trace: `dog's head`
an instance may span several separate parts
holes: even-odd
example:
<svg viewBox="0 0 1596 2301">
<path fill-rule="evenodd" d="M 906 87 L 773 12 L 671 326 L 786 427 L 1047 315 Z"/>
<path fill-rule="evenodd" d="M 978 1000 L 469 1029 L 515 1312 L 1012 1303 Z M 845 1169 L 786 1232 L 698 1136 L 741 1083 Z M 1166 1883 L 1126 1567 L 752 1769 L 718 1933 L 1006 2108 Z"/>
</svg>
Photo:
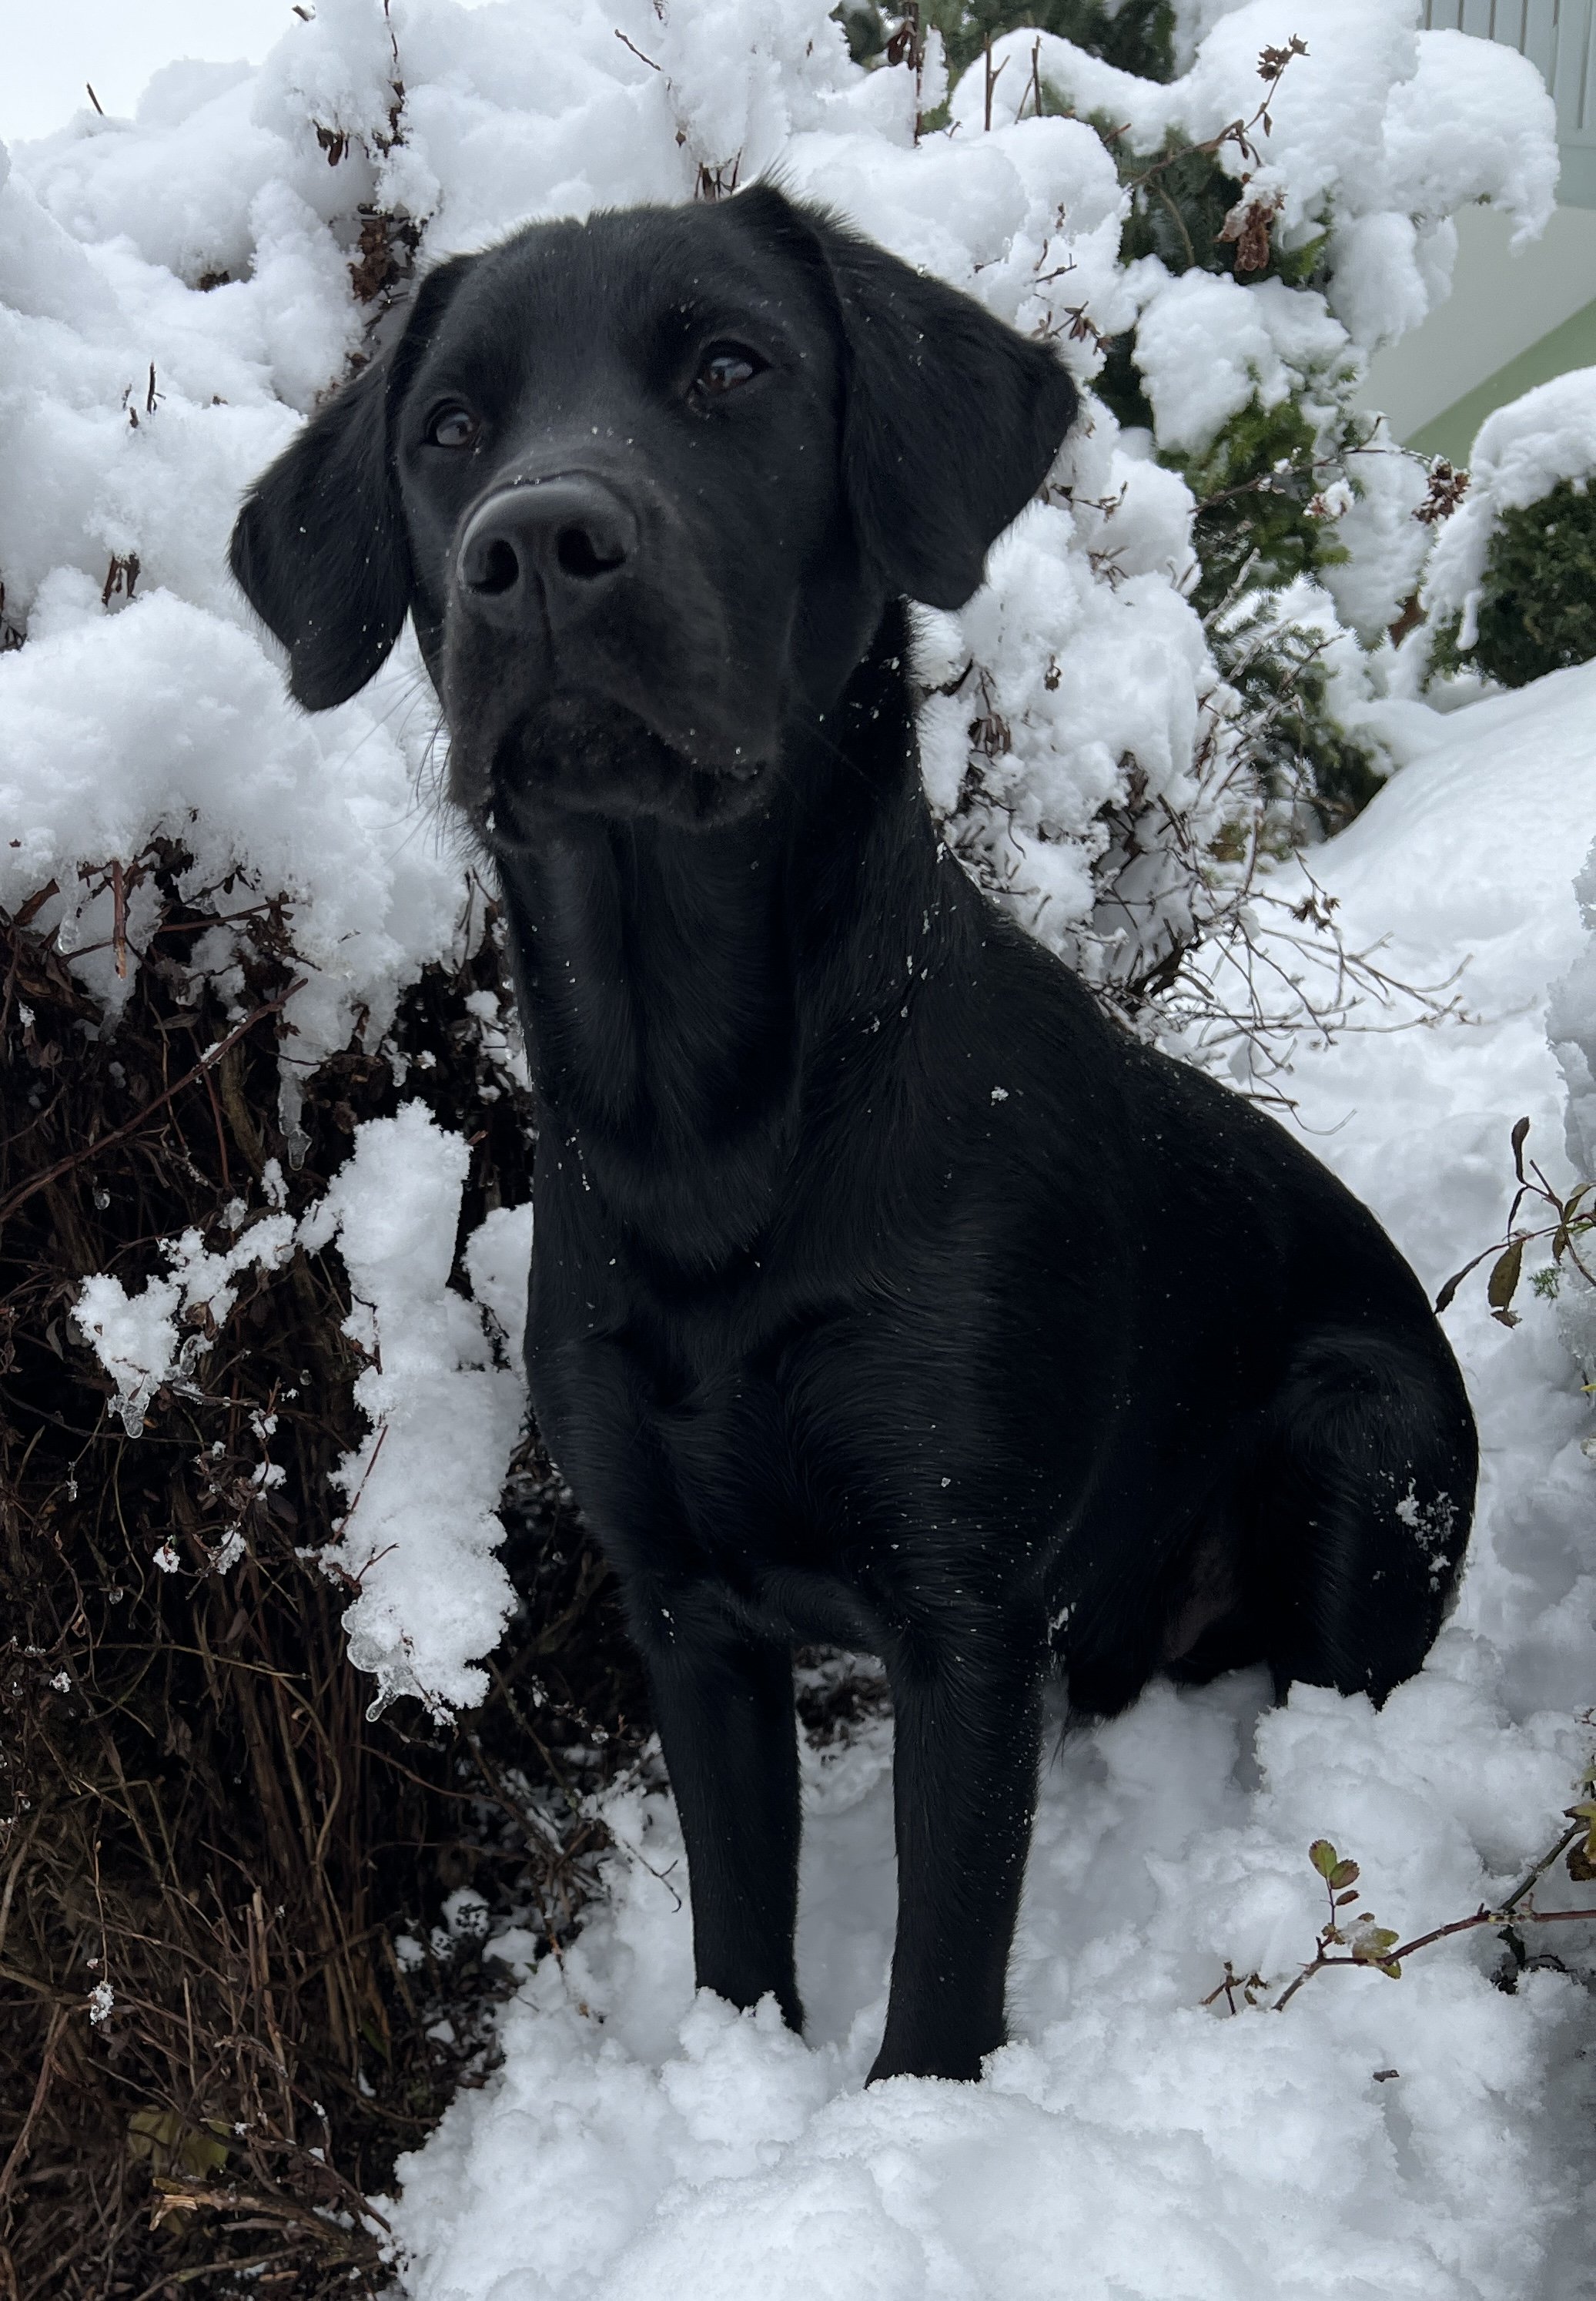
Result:
<svg viewBox="0 0 1596 2301">
<path fill-rule="evenodd" d="M 978 587 L 988 546 L 1034 494 L 1075 414 L 1075 391 L 1051 352 L 815 211 L 762 185 L 718 205 L 641 209 L 526 229 L 489 253 L 446 262 L 420 286 L 401 339 L 330 401 L 255 485 L 238 518 L 230 559 L 242 590 L 289 651 L 292 692 L 313 710 L 346 700 L 378 670 L 411 613 L 450 728 L 452 795 L 500 841 L 531 836 L 551 809 L 710 823 L 740 814 L 782 753 L 786 731 L 834 704 L 891 596 L 953 608 Z"/>
</svg>

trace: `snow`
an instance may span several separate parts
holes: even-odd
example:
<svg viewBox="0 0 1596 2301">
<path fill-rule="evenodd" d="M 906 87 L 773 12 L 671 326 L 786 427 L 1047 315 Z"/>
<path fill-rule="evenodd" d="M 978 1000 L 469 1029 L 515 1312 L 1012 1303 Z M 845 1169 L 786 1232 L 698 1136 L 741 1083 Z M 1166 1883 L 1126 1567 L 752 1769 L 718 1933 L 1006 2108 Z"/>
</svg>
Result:
<svg viewBox="0 0 1596 2301">
<path fill-rule="evenodd" d="M 282 1268 L 297 1248 L 313 1253 L 338 1243 L 354 1298 L 344 1329 L 366 1360 L 354 1390 L 369 1432 L 332 1477 L 347 1505 L 318 1562 L 353 1598 L 343 1617 L 351 1663 L 376 1677 L 373 1717 L 401 1694 L 416 1697 L 439 1719 L 480 1700 L 488 1683 L 479 1658 L 497 1642 L 515 1596 L 497 1552 L 505 1532 L 496 1507 L 525 1409 L 519 1364 L 531 1243 L 531 1209 L 497 1209 L 466 1240 L 462 1258 L 475 1299 L 450 1287 L 470 1150 L 462 1135 L 439 1127 L 422 1104 L 356 1128 L 354 1151 L 298 1225 L 285 1212 L 236 1206 L 239 1234 L 222 1253 L 207 1252 L 196 1230 L 161 1244 L 172 1275 L 152 1276 L 133 1294 L 112 1274 L 93 1275 L 81 1287 L 71 1317 L 115 1383 L 113 1406 L 130 1438 L 138 1436 L 157 1389 L 191 1379 L 250 1268 Z M 260 1483 L 275 1485 L 285 1474 L 268 1454 L 274 1418 L 259 1417 Z M 244 1548 L 235 1528 L 209 1557 L 212 1570 L 227 1572 Z M 169 1544 L 155 1562 L 176 1572 L 181 1556 Z"/>
<path fill-rule="evenodd" d="M 982 858 L 1011 879 L 1011 893 L 1027 923 L 1054 943 L 1090 918 L 1097 896 L 1090 866 L 1107 842 L 1099 811 L 1124 795 L 1125 754 L 1138 762 L 1151 791 L 1178 807 L 1187 799 L 1207 653 L 1199 621 L 1168 580 L 1190 563 L 1185 491 L 1160 467 L 1122 453 L 1112 416 L 1099 409 L 1093 436 L 1073 443 L 1053 481 L 1057 499 L 1026 512 L 991 553 L 989 582 L 957 615 L 926 615 L 919 670 L 928 693 L 922 714 L 924 774 L 933 806 L 950 816 L 967 766 L 973 699 L 965 666 L 979 665 L 977 686 L 1007 728 L 1009 747 L 985 761 Z M 1094 574 L 1091 555 L 1116 572 L 1112 583 Z"/>
<path fill-rule="evenodd" d="M 1355 499 L 1338 515 L 1336 535 L 1348 557 L 1324 573 L 1339 614 L 1366 648 L 1375 648 L 1418 587 L 1435 531 L 1413 516 L 1428 493 L 1428 473 L 1424 462 L 1398 449 L 1383 416 L 1366 435 L 1364 447 L 1349 458 L 1359 489 Z"/>
<path fill-rule="evenodd" d="M 1579 2167 L 1588 1997 L 1568 1975 L 1531 1971 L 1509 1997 L 1487 1979 L 1495 1945 L 1457 1941 L 1416 1955 L 1398 1982 L 1370 1972 L 1321 1974 L 1281 2013 L 1202 2005 L 1228 1961 L 1281 1987 L 1310 1954 L 1324 1894 L 1306 1851 L 1322 1835 L 1360 1862 L 1368 1906 L 1405 1937 L 1501 1896 L 1558 1833 L 1592 1737 L 1571 1713 L 1591 1696 L 1592 1465 L 1579 1445 L 1591 1420 L 1549 1307 L 1532 1297 L 1517 1331 L 1493 1324 L 1477 1286 L 1449 1315 L 1481 1421 L 1485 1462 L 1479 1526 L 1459 1604 L 1425 1670 L 1375 1713 L 1366 1701 L 1302 1687 L 1277 1710 L 1253 1673 L 1193 1692 L 1155 1686 L 1126 1717 L 1065 1742 L 1048 1761 L 1011 1981 L 1012 2037 L 979 2088 L 906 2079 L 862 2091 L 882 2020 L 893 1904 L 889 1726 L 879 1722 L 840 1760 L 806 1750 L 799 1967 L 809 2037 L 693 1993 L 681 1841 L 667 1796 L 639 1784 L 611 1798 L 607 1889 L 572 1947 L 531 1970 L 501 2021 L 505 2065 L 405 2161 L 394 2215 L 409 2301 L 716 2301 L 855 2290 L 917 2301 L 1572 2301 L 1591 2291 Z M 1291 1084 L 1308 1140 L 1373 1205 L 1432 1287 L 1503 1220 L 1516 1118 L 1555 1161 L 1565 1084 L 1545 1033 L 1546 989 L 1596 949 L 1568 886 L 1569 862 L 1596 833 L 1596 665 L 1450 715 L 1389 704 L 1384 735 L 1407 764 L 1357 823 L 1314 859 L 1354 939 L 1388 934 L 1392 968 L 1430 981 L 1463 964 L 1470 1024 L 1348 1037 L 1299 1055 Z"/>
<path fill-rule="evenodd" d="M 470 1151 L 462 1135 L 441 1129 L 421 1103 L 405 1104 L 395 1117 L 358 1126 L 354 1152 L 301 1227 L 301 1242 L 313 1249 L 338 1240 L 355 1301 L 344 1330 L 370 1360 L 355 1384 L 355 1400 L 372 1428 L 334 1477 L 349 1502 L 336 1543 L 322 1553 L 323 1569 L 359 1587 L 344 1618 L 352 1663 L 378 1678 L 372 1716 L 403 1694 L 415 1695 L 439 1718 L 480 1700 L 488 1681 L 476 1659 L 497 1644 L 515 1597 L 496 1551 L 505 1531 L 494 1510 L 524 1410 L 520 1375 L 497 1365 L 480 1311 L 448 1285 Z"/>
<path fill-rule="evenodd" d="M 1283 404 L 1303 382 L 1350 360 L 1346 335 L 1317 294 L 1295 292 L 1275 279 L 1246 287 L 1231 277 L 1191 270 L 1171 280 L 1143 314 L 1138 331 L 1138 356 L 1161 443 L 1188 454 L 1207 448 L 1224 423 L 1253 401 L 1266 411 Z"/>
<path fill-rule="evenodd" d="M 1063 197 L 1064 233 L 1075 270 L 1054 280 L 1055 255 L 1038 253 L 1032 270 L 1049 283 L 1014 316 L 1053 330 L 1089 385 L 1103 358 L 1095 337 L 1074 342 L 1061 323 L 1082 308 L 1104 337 L 1135 328 L 1135 356 L 1163 454 L 1199 457 L 1243 410 L 1297 405 L 1315 433 L 1315 457 L 1349 474 L 1321 497 L 1347 557 L 1324 573 L 1330 602 L 1366 648 L 1375 646 L 1419 583 L 1429 533 L 1413 520 L 1425 477 L 1383 431 L 1358 424 L 1351 402 L 1367 351 L 1413 326 L 1449 291 L 1456 242 L 1450 213 L 1467 200 L 1487 199 L 1508 211 L 1520 237 L 1539 232 L 1551 209 L 1556 165 L 1554 107 L 1533 68 L 1509 51 L 1458 35 L 1418 31 L 1418 8 L 1386 0 L 1250 0 L 1243 6 L 1182 13 L 1191 69 L 1166 86 L 1119 72 L 1055 35 L 1015 31 L 993 43 L 994 87 L 978 63 L 954 89 L 950 106 L 969 154 L 1079 123 L 1023 118 L 1038 77 L 1057 102 L 1124 129 L 1123 147 L 1152 163 L 1166 141 L 1206 143 L 1244 121 L 1250 146 L 1222 139 L 1215 155 L 1245 199 L 1276 208 L 1273 236 L 1288 253 L 1324 239 L 1324 292 L 1190 270 L 1173 276 L 1154 255 L 1117 270 L 1106 294 L 1096 273 L 1114 226 Z M 1153 606 L 1149 587 L 1124 594 L 1111 659 L 1065 573 L 1034 616 L 1061 678 L 1039 695 L 1027 687 L 970 630 L 962 658 L 978 670 L 991 723 L 1026 727 L 1025 749 L 993 766 L 958 749 L 954 709 L 928 705 L 928 785 L 940 806 L 964 793 L 955 842 L 1039 937 L 1087 970 L 1125 968 L 1134 953 L 1106 951 L 1091 921 L 1107 849 L 1100 809 L 1126 802 L 1128 759 L 1156 801 L 1191 807 L 1199 841 L 1216 832 L 1189 777 L 1206 724 L 1170 711 L 1158 732 L 1128 711 L 1100 751 L 1079 724 L 1082 687 L 1114 711 L 1112 659 L 1124 663 L 1144 699 L 1157 690 L 1145 666 L 1196 650 Z M 1082 515 L 1090 498 L 1108 502 L 1125 482 L 1128 455 L 1105 411 L 1088 399 L 1091 439 L 1073 441 L 1050 490 L 1074 496 L 1075 546 L 1098 576 L 1113 554 Z M 1175 874 L 1134 891 L 1149 948 L 1199 898 Z M 1185 555 L 1184 504 L 1167 495 L 1155 558 L 1179 591 Z M 1016 551 L 992 568 L 997 610 L 1013 628 L 1032 604 L 1008 596 L 1025 565 Z M 1307 41 L 1267 88 L 1258 74 L 1261 51 Z M 1224 707 L 1212 674 L 1198 673 L 1194 691 L 1222 719 Z M 1095 484 L 1074 484 L 1070 461 L 1096 460 Z M 998 284 L 985 269 L 972 285 L 995 300 Z M 892 240 L 891 219 L 872 213 L 869 227 Z"/>
<path fill-rule="evenodd" d="M 295 1225 L 282 1214 L 263 1214 L 221 1255 L 206 1251 L 197 1230 L 162 1243 L 174 1276 L 148 1278 L 138 1294 L 130 1296 L 119 1280 L 106 1273 L 90 1276 L 80 1290 L 71 1317 L 115 1382 L 115 1408 L 130 1437 L 138 1437 L 155 1392 L 175 1376 L 189 1376 L 208 1346 L 205 1326 L 180 1343 L 178 1321 L 196 1312 L 215 1331 L 235 1304 L 239 1276 L 251 1268 L 281 1268 L 295 1243 Z"/>
<path fill-rule="evenodd" d="M 498 1327 L 508 1364 L 519 1368 L 522 1358 L 527 1307 L 528 1278 L 532 1246 L 532 1209 L 530 1203 L 517 1208 L 491 1209 L 466 1243 L 464 1259 L 474 1299 L 493 1315 Z"/>
<path fill-rule="evenodd" d="M 114 1276 L 101 1274 L 86 1280 L 72 1310 L 73 1320 L 115 1383 L 115 1407 L 130 1436 L 137 1436 L 142 1429 L 145 1412 L 156 1389 L 168 1378 L 177 1362 L 178 1346 L 174 1320 L 181 1304 L 181 1290 L 172 1279 L 149 1280 L 138 1295 L 130 1296 Z"/>
<path fill-rule="evenodd" d="M 1569 1100 L 1566 1143 L 1567 1157 L 1580 1173 L 1596 1175 L 1596 849 L 1593 845 L 1575 885 L 1592 940 L 1554 992 L 1549 1023 L 1550 1035 L 1568 1086 Z"/>
<path fill-rule="evenodd" d="M 1534 67 L 1507 48 L 1457 32 L 1418 30 L 1419 8 L 1400 0 L 1192 0 L 1178 12 L 1176 54 L 1188 69 L 1169 85 L 1148 83 L 1110 67 L 1057 36 L 1015 32 L 994 43 L 993 118 L 1009 122 L 1026 105 L 1033 69 L 1057 101 L 1124 128 L 1125 148 L 1151 163 L 1168 139 L 1202 144 L 1244 122 L 1250 150 L 1232 136 L 1215 153 L 1243 199 L 1275 209 L 1272 237 L 1288 253 L 1324 239 L 1325 292 L 1293 291 L 1274 278 L 1248 281 L 1193 268 L 1174 276 L 1154 256 L 1120 274 L 1135 304 L 1136 356 L 1164 450 L 1197 456 L 1249 405 L 1270 410 L 1295 398 L 1315 429 L 1318 458 L 1340 456 L 1366 355 L 1417 326 L 1450 290 L 1457 245 L 1453 213 L 1472 201 L 1491 202 L 1513 219 L 1515 244 L 1542 230 L 1553 205 L 1557 168 L 1555 108 Z M 1349 557 L 1324 576 L 1339 612 L 1369 648 L 1398 615 L 1419 580 L 1426 538 L 1410 521 L 1424 488 L 1417 464 L 1378 431 L 1348 461 L 1357 497 L 1341 513 L 1336 533 Z M 984 63 L 965 73 L 951 100 L 962 130 L 978 130 L 989 102 Z M 1074 290 L 1107 334 L 1128 323 L 1087 281 Z M 1263 50 L 1306 41 L 1266 91 L 1257 69 Z M 1015 876 L 1029 889 L 1036 861 L 1029 854 Z"/>
</svg>

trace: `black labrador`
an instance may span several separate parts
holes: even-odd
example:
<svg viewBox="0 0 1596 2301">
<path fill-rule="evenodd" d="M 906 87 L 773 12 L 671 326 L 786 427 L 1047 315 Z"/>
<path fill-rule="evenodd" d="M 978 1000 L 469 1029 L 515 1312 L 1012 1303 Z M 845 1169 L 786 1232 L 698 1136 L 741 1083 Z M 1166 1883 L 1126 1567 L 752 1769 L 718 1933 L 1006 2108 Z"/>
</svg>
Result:
<svg viewBox="0 0 1596 2301">
<path fill-rule="evenodd" d="M 379 668 L 410 614 L 451 731 L 451 787 L 497 867 L 540 1112 L 527 1366 L 539 1424 L 614 1560 L 647 1672 L 688 1848 L 698 1981 L 745 2007 L 769 1993 L 798 2026 L 793 1948 L 800 1823 L 790 1650 L 818 1640 L 884 1657 L 895 1709 L 898 1919 L 885 2037 L 873 2071 L 973 2079 L 1004 2034 L 1004 1986 L 1036 1791 L 1044 1678 L 1060 1663 L 1076 1712 L 1116 1712 L 1160 1669 L 1193 1681 L 1242 1664 L 1380 1699 L 1418 1668 L 1442 1620 L 1467 1536 L 1477 1460 L 1460 1376 L 1414 1276 L 1367 1212 L 1282 1127 L 1203 1075 L 1146 1050 L 978 890 L 940 843 L 917 772 L 907 599 L 956 608 L 980 584 L 987 547 L 1036 493 L 1077 410 L 1056 356 L 818 212 L 760 186 L 718 205 L 643 209 L 534 227 L 425 278 L 400 340 L 328 404 L 249 494 L 232 540 L 237 579 L 289 654 L 292 692 L 312 710 L 347 699 Z"/>
</svg>

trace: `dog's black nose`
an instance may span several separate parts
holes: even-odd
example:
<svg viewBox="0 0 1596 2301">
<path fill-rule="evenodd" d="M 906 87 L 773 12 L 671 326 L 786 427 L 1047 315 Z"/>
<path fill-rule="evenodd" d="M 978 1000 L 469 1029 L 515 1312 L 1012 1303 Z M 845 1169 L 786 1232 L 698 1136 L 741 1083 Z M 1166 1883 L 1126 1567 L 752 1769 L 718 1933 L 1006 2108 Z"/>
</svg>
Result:
<svg viewBox="0 0 1596 2301">
<path fill-rule="evenodd" d="M 473 513 L 462 539 L 457 563 L 462 598 L 476 614 L 506 628 L 518 627 L 544 603 L 556 615 L 561 600 L 590 594 L 623 568 L 637 548 L 637 521 L 628 506 L 601 481 L 585 475 L 570 474 L 504 489 Z"/>
</svg>

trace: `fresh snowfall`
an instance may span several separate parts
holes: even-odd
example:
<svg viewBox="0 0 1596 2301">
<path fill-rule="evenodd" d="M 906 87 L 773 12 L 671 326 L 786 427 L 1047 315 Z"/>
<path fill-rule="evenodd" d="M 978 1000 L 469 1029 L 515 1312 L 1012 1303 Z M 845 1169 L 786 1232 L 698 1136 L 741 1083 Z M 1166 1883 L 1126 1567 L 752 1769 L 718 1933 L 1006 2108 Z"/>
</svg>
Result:
<svg viewBox="0 0 1596 2301">
<path fill-rule="evenodd" d="M 1240 411 L 1294 401 L 1328 426 L 1377 348 L 1448 293 L 1459 206 L 1489 200 L 1527 238 L 1549 214 L 1557 170 L 1550 102 L 1533 71 L 1500 46 L 1419 27 L 1416 0 L 1178 0 L 1176 79 L 1154 86 L 1046 36 L 1011 32 L 950 89 L 933 37 L 920 65 L 856 66 L 823 0 L 320 0 L 260 68 L 176 62 L 155 76 L 132 121 L 86 114 L 0 161 L 0 905 L 60 888 L 36 914 L 115 1019 L 107 859 L 180 835 L 200 888 L 232 872 L 290 902 L 298 969 L 280 1109 L 291 1143 L 305 1070 L 359 1033 L 381 1046 L 405 985 L 480 930 L 464 852 L 439 803 L 437 713 L 409 642 L 360 699 L 309 720 L 226 573 L 225 540 L 241 490 L 392 319 L 351 291 L 364 216 L 405 226 L 421 266 L 530 220 L 699 194 L 769 172 L 1061 347 L 1086 392 L 1086 418 L 963 615 L 923 618 L 925 782 L 957 851 L 1046 940 L 1097 979 L 1124 972 L 1104 880 L 1128 777 L 1190 825 L 1232 707 L 1192 600 L 1191 497 L 1171 460 L 1200 454 Z M 1052 1742 L 1011 1981 L 1011 2036 L 978 2088 L 905 2079 L 863 2090 L 883 2012 L 894 1898 L 888 1717 L 807 1752 L 800 1962 L 808 2035 L 694 1994 L 681 1837 L 656 1769 L 608 1793 L 604 1887 L 560 1955 L 503 1925 L 489 1947 L 516 1986 L 497 2017 L 502 2057 L 373 2201 L 393 2230 L 395 2291 L 414 2301 L 1572 2301 L 1593 2294 L 1590 1933 L 1545 1927 L 1509 1990 L 1495 1929 L 1448 1937 L 1384 1972 L 1324 1970 L 1275 2011 L 1324 1921 L 1315 1840 L 1358 1862 L 1366 1905 L 1402 1941 L 1500 1902 L 1561 1833 L 1595 1748 L 1596 1316 L 1533 1247 L 1511 1327 L 1490 1315 L 1483 1264 L 1446 1312 L 1484 1442 L 1479 1523 L 1459 1604 L 1424 1671 L 1383 1708 L 1300 1686 L 1276 1710 L 1259 1676 L 1149 1692 L 1126 1716 Z M 1304 996 L 1266 1083 L 1314 1148 L 1374 1209 L 1432 1290 L 1504 1234 L 1516 1121 L 1558 1190 L 1596 1173 L 1596 662 L 1506 694 L 1467 673 L 1429 682 L 1425 632 L 1383 639 L 1414 590 L 1468 632 L 1497 515 L 1596 470 L 1596 376 L 1533 393 L 1482 435 L 1474 488 L 1426 561 L 1425 473 L 1377 437 L 1360 483 L 1324 504 L 1348 553 L 1290 607 L 1324 632 L 1333 706 L 1388 772 L 1350 828 L 1264 873 L 1258 900 L 1336 917 L 1344 943 L 1430 997 L 1345 995 L 1329 941 L 1290 945 Z M 450 1286 L 467 1148 L 414 1104 L 363 1129 L 330 1190 L 296 1226 L 274 1169 L 226 1254 L 187 1234 L 141 1292 L 95 1276 L 75 1307 L 130 1435 L 196 1339 L 189 1308 L 225 1318 L 246 1266 L 338 1241 L 373 1362 L 358 1393 L 372 1435 L 344 1467 L 349 1651 L 378 1702 L 469 1706 L 514 1606 L 495 1510 L 524 1401 L 495 1340 L 521 1326 L 531 1216 L 501 1210 L 466 1245 L 473 1300 Z M 1139 153 L 1211 138 L 1258 107 L 1258 54 L 1297 39 L 1246 188 L 1286 247 L 1329 233 L 1324 292 L 1120 260 L 1126 201 L 1094 119 L 1111 118 Z M 1123 429 L 1091 389 L 1106 339 L 1132 331 L 1155 431 Z M 1252 1042 L 1201 1022 L 1200 1001 L 1165 1035 L 1255 1089 Z M 936 693 L 968 665 L 1004 744 L 969 804 L 969 703 Z M 1150 857 L 1139 933 L 1207 899 Z M 224 995 L 243 984 L 222 924 L 199 956 Z M 1552 1871 L 1543 1904 L 1592 1896 Z"/>
</svg>

